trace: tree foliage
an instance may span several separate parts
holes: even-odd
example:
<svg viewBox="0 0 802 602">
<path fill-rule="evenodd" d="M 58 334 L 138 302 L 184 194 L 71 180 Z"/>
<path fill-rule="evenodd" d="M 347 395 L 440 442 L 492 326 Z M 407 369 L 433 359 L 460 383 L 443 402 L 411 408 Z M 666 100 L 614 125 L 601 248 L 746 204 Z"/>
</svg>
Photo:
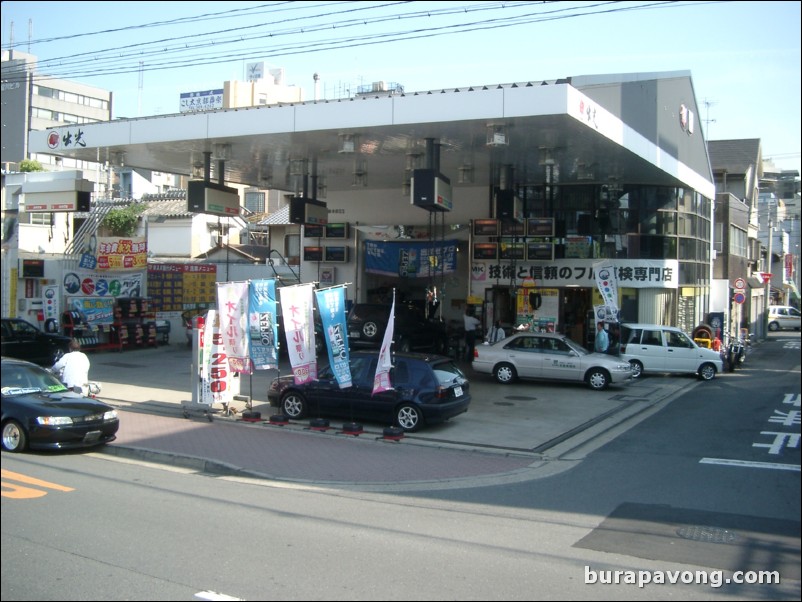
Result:
<svg viewBox="0 0 802 602">
<path fill-rule="evenodd" d="M 23 159 L 19 164 L 19 168 L 20 172 L 41 172 L 46 171 L 42 165 L 39 161 L 30 159 Z"/>
<path fill-rule="evenodd" d="M 135 234 L 137 229 L 140 214 L 145 208 L 144 204 L 134 203 L 125 207 L 117 209 L 111 209 L 102 222 L 102 226 L 108 230 L 113 236 L 131 236 Z"/>
</svg>

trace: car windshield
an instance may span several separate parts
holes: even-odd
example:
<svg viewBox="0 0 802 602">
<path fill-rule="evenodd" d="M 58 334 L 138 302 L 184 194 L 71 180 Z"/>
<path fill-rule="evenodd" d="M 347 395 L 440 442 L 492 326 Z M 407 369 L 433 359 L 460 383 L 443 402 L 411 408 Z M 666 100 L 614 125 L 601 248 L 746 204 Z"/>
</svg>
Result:
<svg viewBox="0 0 802 602">
<path fill-rule="evenodd" d="M 570 348 L 581 356 L 589 355 L 590 352 L 572 340 L 567 338 L 563 339 L 563 340 Z"/>
<path fill-rule="evenodd" d="M 50 372 L 37 366 L 22 364 L 3 363 L 1 375 L 2 379 L 2 396 L 9 396 L 21 395 L 33 392 L 57 392 L 66 390 L 65 386 Z"/>
</svg>

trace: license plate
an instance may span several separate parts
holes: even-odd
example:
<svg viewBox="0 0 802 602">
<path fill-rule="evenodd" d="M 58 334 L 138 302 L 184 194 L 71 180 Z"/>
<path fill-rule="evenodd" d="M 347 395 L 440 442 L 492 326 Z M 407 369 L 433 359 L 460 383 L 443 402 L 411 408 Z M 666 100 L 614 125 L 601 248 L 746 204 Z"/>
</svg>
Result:
<svg viewBox="0 0 802 602">
<path fill-rule="evenodd" d="M 456 397 L 460 397 L 463 395 L 463 391 L 461 386 L 455 386 L 454 388 L 454 392 Z"/>
<path fill-rule="evenodd" d="M 86 443 L 90 443 L 99 440 L 101 435 L 101 431 L 88 431 L 82 440 Z"/>
</svg>

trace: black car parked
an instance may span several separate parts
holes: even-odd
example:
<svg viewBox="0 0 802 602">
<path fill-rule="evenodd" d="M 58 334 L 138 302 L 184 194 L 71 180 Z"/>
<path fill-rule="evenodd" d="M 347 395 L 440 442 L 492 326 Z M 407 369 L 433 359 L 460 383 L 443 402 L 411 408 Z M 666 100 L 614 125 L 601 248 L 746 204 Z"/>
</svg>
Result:
<svg viewBox="0 0 802 602">
<path fill-rule="evenodd" d="M 114 441 L 119 427 L 117 411 L 111 406 L 68 389 L 48 370 L 29 362 L 3 357 L 0 362 L 2 413 L 2 450 L 10 452 L 21 452 L 27 450 L 61 450 L 93 447 Z"/>
<path fill-rule="evenodd" d="M 26 360 L 47 367 L 52 366 L 59 356 L 69 351 L 70 337 L 40 331 L 37 327 L 23 319 L 13 318 L 3 318 L 0 326 L 1 344 L 1 355 Z"/>
<path fill-rule="evenodd" d="M 310 416 L 336 416 L 393 425 L 411 433 L 424 425 L 442 422 L 467 411 L 471 399 L 469 382 L 461 370 L 452 359 L 444 356 L 413 353 L 395 353 L 389 377 L 393 388 L 374 395 L 372 391 L 379 354 L 378 349 L 350 352 L 350 363 L 352 386 L 341 389 L 330 366 L 319 369 L 318 380 L 296 386 L 292 375 L 278 377 L 272 381 L 267 394 L 270 405 L 278 408 L 291 419 L 300 419 Z"/>
<path fill-rule="evenodd" d="M 445 323 L 435 318 L 427 318 L 423 309 L 412 303 L 397 303 L 395 307 L 394 334 L 394 350 L 401 352 L 424 351 L 446 354 L 448 347 L 448 339 Z M 390 316 L 390 306 L 379 304 L 368 304 L 358 303 L 353 306 L 347 317 L 347 328 L 350 348 L 377 348 L 381 346 Z"/>
</svg>

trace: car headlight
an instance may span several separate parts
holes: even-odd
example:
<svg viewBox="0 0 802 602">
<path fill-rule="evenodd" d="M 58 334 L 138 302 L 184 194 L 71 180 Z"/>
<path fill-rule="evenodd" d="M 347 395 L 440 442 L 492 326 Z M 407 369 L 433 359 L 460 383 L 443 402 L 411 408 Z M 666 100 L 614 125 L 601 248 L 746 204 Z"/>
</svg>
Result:
<svg viewBox="0 0 802 602">
<path fill-rule="evenodd" d="M 68 426 L 73 424 L 73 421 L 71 417 L 61 416 L 40 416 L 36 418 L 37 424 L 44 426 Z"/>
<path fill-rule="evenodd" d="M 632 368 L 631 364 L 627 363 L 623 363 L 618 365 L 617 369 L 620 371 L 628 372 L 632 370 Z"/>
<path fill-rule="evenodd" d="M 105 412 L 103 415 L 103 420 L 106 421 L 112 421 L 117 419 L 118 415 L 116 410 L 112 410 Z"/>
</svg>

